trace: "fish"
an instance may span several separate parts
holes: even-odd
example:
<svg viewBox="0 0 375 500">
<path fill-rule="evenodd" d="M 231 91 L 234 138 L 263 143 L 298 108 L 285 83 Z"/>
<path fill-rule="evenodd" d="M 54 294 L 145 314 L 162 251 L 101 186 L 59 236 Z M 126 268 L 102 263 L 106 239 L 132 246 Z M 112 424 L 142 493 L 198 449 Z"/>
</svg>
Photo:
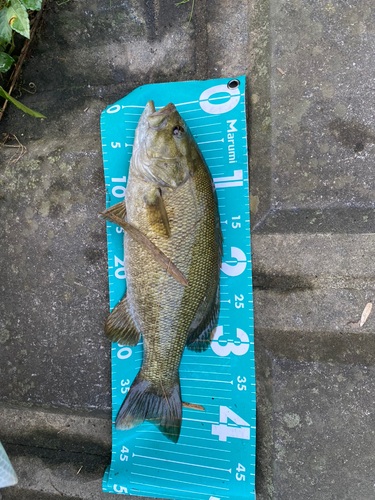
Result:
<svg viewBox="0 0 375 500">
<path fill-rule="evenodd" d="M 4 448 L 0 441 L 0 488 L 11 486 L 17 484 L 18 480 L 17 476 L 12 466 L 6 453 Z"/>
<path fill-rule="evenodd" d="M 219 284 L 222 255 L 222 236 L 214 182 L 202 155 L 188 127 L 172 102 L 157 111 L 153 101 L 148 101 L 136 128 L 125 199 L 100 214 L 102 218 L 120 225 L 124 230 L 124 263 L 127 282 L 126 294 L 106 319 L 104 331 L 111 341 L 134 347 L 143 335 L 143 359 L 142 364 L 117 415 L 114 428 L 127 431 L 147 421 L 156 425 L 164 435 L 174 443 L 178 442 L 182 421 L 182 407 L 179 368 L 184 348 L 199 352 L 209 349 L 213 329 L 217 326 L 220 307 L 220 289 Z"/>
</svg>

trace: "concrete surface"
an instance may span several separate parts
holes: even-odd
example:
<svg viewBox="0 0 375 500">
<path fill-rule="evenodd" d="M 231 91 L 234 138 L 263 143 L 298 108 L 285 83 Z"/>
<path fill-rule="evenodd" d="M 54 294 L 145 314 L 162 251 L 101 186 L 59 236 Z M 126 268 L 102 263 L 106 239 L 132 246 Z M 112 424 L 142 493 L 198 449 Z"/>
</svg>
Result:
<svg viewBox="0 0 375 500">
<path fill-rule="evenodd" d="M 272 1 L 254 3 L 255 37 L 250 24 L 251 56 L 251 146 L 252 244 L 254 268 L 256 345 L 258 396 L 258 440 L 257 497 L 262 499 L 365 500 L 375 497 L 373 440 L 374 430 L 374 408 L 371 396 L 374 364 L 373 334 L 375 329 L 374 312 L 362 328 L 354 328 L 367 302 L 374 302 L 374 123 L 372 109 L 372 85 L 374 68 L 369 62 L 375 48 L 374 7 L 370 1 L 347 2 L 329 1 Z"/>
<path fill-rule="evenodd" d="M 20 477 L 19 485 L 1 491 L 3 500 L 102 499 L 110 497 L 100 491 L 102 475 L 110 457 L 110 348 L 103 334 L 103 323 L 108 311 L 105 227 L 96 215 L 106 205 L 99 128 L 100 111 L 141 84 L 247 74 L 251 177 L 251 210 L 254 275 L 258 409 L 257 500 L 365 500 L 375 498 L 374 410 L 375 318 L 374 310 L 362 328 L 354 327 L 367 303 L 374 301 L 374 152 L 373 97 L 375 33 L 375 8 L 371 1 L 311 0 L 196 0 L 193 20 L 188 26 L 189 4 L 176 8 L 171 0 L 71 0 L 64 3 L 50 0 L 39 42 L 23 73 L 24 86 L 35 82 L 37 94 L 23 93 L 22 102 L 48 116 L 42 123 L 10 107 L 0 124 L 0 132 L 15 134 L 28 150 L 24 158 L 12 163 L 15 149 L 0 149 L 0 247 L 0 437 Z"/>
</svg>

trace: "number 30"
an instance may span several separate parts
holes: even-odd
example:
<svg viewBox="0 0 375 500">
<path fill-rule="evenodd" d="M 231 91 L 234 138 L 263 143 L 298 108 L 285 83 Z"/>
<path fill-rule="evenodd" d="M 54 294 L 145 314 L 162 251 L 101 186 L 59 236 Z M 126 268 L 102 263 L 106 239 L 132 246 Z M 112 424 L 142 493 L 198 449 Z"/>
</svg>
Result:
<svg viewBox="0 0 375 500">
<path fill-rule="evenodd" d="M 223 335 L 223 327 L 221 326 L 216 327 L 214 336 L 211 343 L 212 350 L 219 356 L 223 357 L 228 355 L 232 353 L 238 356 L 244 355 L 248 352 L 249 348 L 249 338 L 247 334 L 242 330 L 238 328 L 236 330 L 237 336 L 237 340 L 239 340 L 240 344 L 235 344 L 235 341 L 224 339 L 220 339 Z M 219 340 L 227 341 L 225 345 L 220 344 Z"/>
</svg>

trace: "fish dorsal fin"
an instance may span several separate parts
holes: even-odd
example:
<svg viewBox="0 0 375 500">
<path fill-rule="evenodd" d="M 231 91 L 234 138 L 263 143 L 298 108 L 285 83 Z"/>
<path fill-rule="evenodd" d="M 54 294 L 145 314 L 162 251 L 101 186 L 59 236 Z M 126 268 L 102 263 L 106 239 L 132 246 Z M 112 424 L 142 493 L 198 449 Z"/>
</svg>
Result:
<svg viewBox="0 0 375 500">
<path fill-rule="evenodd" d="M 211 340 L 210 336 L 213 329 L 216 327 L 218 319 L 220 306 L 220 289 L 218 280 L 213 280 L 213 284 L 207 295 L 207 299 L 201 304 L 190 327 L 188 340 L 186 345 L 189 350 L 199 352 L 204 351 L 209 347 Z"/>
<path fill-rule="evenodd" d="M 107 336 L 112 342 L 120 342 L 126 345 L 133 346 L 137 345 L 140 339 L 140 333 L 137 328 L 131 315 L 126 294 L 125 297 L 120 301 L 107 318 L 104 329 Z"/>
<path fill-rule="evenodd" d="M 122 201 L 110 207 L 103 212 L 98 216 L 104 219 L 109 215 L 113 215 L 125 220 L 126 212 L 126 207 L 125 200 Z"/>
</svg>

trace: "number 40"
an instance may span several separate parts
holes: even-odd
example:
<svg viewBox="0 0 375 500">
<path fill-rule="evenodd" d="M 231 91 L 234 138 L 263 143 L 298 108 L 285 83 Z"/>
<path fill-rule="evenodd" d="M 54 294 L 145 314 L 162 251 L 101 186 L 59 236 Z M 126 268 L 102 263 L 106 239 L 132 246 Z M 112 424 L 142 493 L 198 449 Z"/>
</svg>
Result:
<svg viewBox="0 0 375 500">
<path fill-rule="evenodd" d="M 212 435 L 218 436 L 220 441 L 227 441 L 227 437 L 249 440 L 250 438 L 250 428 L 249 424 L 230 409 L 225 406 L 220 406 L 220 425 L 212 425 L 212 429 L 211 431 Z M 233 424 L 228 424 L 228 420 L 232 420 Z"/>
</svg>

